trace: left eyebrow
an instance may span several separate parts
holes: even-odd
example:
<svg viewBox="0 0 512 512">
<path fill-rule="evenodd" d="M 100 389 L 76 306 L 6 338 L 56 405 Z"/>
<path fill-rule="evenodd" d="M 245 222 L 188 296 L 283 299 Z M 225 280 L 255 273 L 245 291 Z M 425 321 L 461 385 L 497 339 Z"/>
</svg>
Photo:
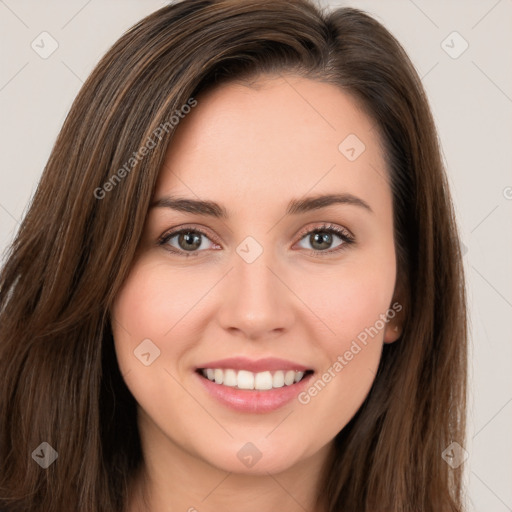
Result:
<svg viewBox="0 0 512 512">
<path fill-rule="evenodd" d="M 321 195 L 292 200 L 288 205 L 286 213 L 288 215 L 293 215 L 323 208 L 335 204 L 346 204 L 360 207 L 372 213 L 373 211 L 367 202 L 358 197 L 348 193 L 344 193 L 342 194 L 337 194 Z"/>
</svg>

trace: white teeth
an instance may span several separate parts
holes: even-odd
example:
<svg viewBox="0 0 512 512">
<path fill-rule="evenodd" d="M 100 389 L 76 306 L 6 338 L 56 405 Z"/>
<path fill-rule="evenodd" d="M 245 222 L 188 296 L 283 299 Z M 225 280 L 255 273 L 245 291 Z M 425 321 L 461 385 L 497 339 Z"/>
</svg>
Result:
<svg viewBox="0 0 512 512">
<path fill-rule="evenodd" d="M 258 390 L 265 390 L 272 389 L 273 381 L 272 374 L 268 371 L 264 371 L 266 372 L 261 372 L 256 374 L 254 382 L 254 388 Z"/>
<path fill-rule="evenodd" d="M 290 385 L 294 383 L 295 379 L 295 372 L 292 370 L 290 370 L 286 372 L 284 379 L 284 381 L 286 385 Z"/>
<path fill-rule="evenodd" d="M 231 387 L 238 387 L 238 389 L 251 390 L 269 390 L 275 388 L 280 388 L 286 385 L 287 386 L 300 382 L 304 376 L 304 372 L 290 370 L 286 371 L 280 370 L 273 372 L 267 371 L 255 373 L 244 370 L 237 371 L 232 369 L 215 369 L 209 368 L 202 370 L 202 375 L 214 383 Z"/>
<path fill-rule="evenodd" d="M 283 387 L 284 385 L 284 372 L 282 371 L 278 371 L 274 373 L 272 384 L 272 387 L 277 388 Z"/>
<path fill-rule="evenodd" d="M 224 373 L 222 369 L 215 369 L 214 372 L 214 379 L 217 384 L 222 384 L 223 382 L 223 377 Z"/>
<path fill-rule="evenodd" d="M 247 389 L 249 390 L 254 389 L 254 385 L 255 377 L 253 373 L 248 371 L 242 370 L 238 371 L 237 380 L 238 388 L 241 389 Z"/>
<path fill-rule="evenodd" d="M 227 386 L 233 387 L 237 386 L 237 375 L 235 371 L 229 369 L 224 371 L 224 376 L 223 381 L 222 383 Z"/>
</svg>

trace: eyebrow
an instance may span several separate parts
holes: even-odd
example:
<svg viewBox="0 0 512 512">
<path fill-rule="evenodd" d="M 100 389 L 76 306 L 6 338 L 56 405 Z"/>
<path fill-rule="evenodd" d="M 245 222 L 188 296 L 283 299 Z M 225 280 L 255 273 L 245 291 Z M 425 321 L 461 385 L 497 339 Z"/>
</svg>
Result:
<svg viewBox="0 0 512 512">
<path fill-rule="evenodd" d="M 288 204 L 286 215 L 296 215 L 324 208 L 334 204 L 343 204 L 357 206 L 373 213 L 371 207 L 362 199 L 351 194 L 345 193 L 341 194 L 332 194 L 312 196 L 304 198 L 291 200 Z M 226 209 L 216 202 L 205 200 L 200 200 L 170 196 L 165 196 L 153 202 L 149 208 L 169 208 L 178 211 L 212 217 L 222 219 L 227 219 L 229 215 Z"/>
</svg>

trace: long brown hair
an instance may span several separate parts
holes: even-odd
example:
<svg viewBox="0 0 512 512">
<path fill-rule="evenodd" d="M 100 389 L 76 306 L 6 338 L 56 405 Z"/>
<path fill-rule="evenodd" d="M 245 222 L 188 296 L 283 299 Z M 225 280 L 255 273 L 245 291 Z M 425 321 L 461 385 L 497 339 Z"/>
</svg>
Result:
<svg viewBox="0 0 512 512">
<path fill-rule="evenodd" d="M 202 91 L 216 83 L 246 79 L 265 73 L 289 72 L 332 83 L 353 97 L 374 121 L 384 143 L 393 195 L 398 284 L 402 289 L 406 318 L 401 340 L 385 346 L 373 387 L 359 411 L 337 436 L 319 491 L 319 501 L 329 512 L 410 511 L 463 511 L 461 467 L 453 469 L 442 459 L 442 451 L 455 440 L 464 447 L 466 394 L 466 319 L 464 279 L 455 220 L 432 116 L 419 78 L 400 44 L 382 25 L 366 14 L 350 7 L 324 12 L 308 0 L 185 0 L 160 9 L 135 25 L 108 51 L 81 89 L 61 130 L 28 211 L 9 251 L 0 276 L 0 374 L 3 378 L 0 401 L 0 504 L 9 511 L 122 511 L 125 506 L 130 478 L 141 465 L 142 455 L 136 423 L 136 403 L 124 383 L 116 361 L 108 312 L 134 258 L 156 181 L 176 125 L 169 120 Z M 45 441 L 58 452 L 58 460 L 43 470 L 30 455 Z M 141 158 L 133 156 L 157 134 L 158 142 Z"/>
</svg>

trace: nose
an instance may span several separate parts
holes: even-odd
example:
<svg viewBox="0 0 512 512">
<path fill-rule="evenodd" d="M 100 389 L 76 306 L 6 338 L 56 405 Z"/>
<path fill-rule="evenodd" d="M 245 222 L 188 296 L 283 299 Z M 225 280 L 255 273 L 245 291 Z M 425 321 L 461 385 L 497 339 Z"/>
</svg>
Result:
<svg viewBox="0 0 512 512">
<path fill-rule="evenodd" d="M 289 288 L 283 264 L 279 265 L 275 258 L 271 257 L 271 250 L 263 252 L 255 261 L 249 263 L 235 253 L 232 271 L 228 273 L 220 291 L 222 303 L 218 312 L 218 319 L 223 329 L 240 336 L 253 340 L 263 339 L 279 335 L 290 329 L 295 319 L 293 293 Z"/>
</svg>

